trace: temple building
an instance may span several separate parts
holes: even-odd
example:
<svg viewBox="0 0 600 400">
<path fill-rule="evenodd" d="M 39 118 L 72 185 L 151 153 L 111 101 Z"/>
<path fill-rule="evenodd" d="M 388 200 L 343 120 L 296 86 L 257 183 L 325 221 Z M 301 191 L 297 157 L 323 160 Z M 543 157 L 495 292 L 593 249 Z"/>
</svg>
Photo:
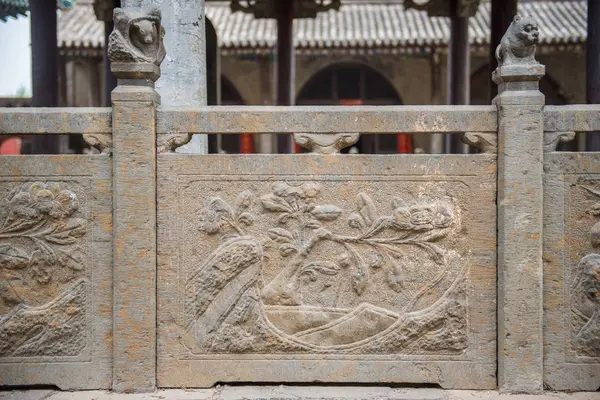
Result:
<svg viewBox="0 0 600 400">
<path fill-rule="evenodd" d="M 403 1 L 359 1 L 343 0 L 336 8 L 316 13 L 313 18 L 298 18 L 293 20 L 293 46 L 295 71 L 290 91 L 292 105 L 386 105 L 453 104 L 448 97 L 448 58 L 451 27 L 451 19 L 423 10 L 411 8 Z M 277 20 L 246 12 L 236 11 L 231 2 L 208 1 L 206 5 L 207 29 L 215 28 L 218 48 L 213 57 L 218 79 L 214 81 L 216 95 L 209 97 L 209 104 L 236 105 L 279 105 L 277 89 Z M 540 41 L 537 51 L 538 60 L 547 66 L 547 73 L 540 83 L 541 90 L 546 96 L 546 104 L 586 103 L 586 34 L 587 0 L 567 1 L 520 1 L 518 13 L 533 16 L 540 24 Z M 59 52 L 59 77 L 58 106 L 91 106 L 108 105 L 104 62 L 105 22 L 99 20 L 92 0 L 79 0 L 70 11 L 59 11 L 57 21 L 57 40 Z M 490 70 L 489 59 L 491 2 L 483 0 L 468 21 L 469 58 L 467 65 L 470 81 L 462 86 L 470 86 L 468 98 L 462 104 L 490 104 Z M 430 152 L 444 152 L 439 143 L 427 137 L 417 137 L 381 135 L 361 141 L 355 150 L 363 153 Z M 275 152 L 279 149 L 271 136 L 256 138 L 231 136 L 211 140 L 211 151 L 238 152 Z"/>
</svg>

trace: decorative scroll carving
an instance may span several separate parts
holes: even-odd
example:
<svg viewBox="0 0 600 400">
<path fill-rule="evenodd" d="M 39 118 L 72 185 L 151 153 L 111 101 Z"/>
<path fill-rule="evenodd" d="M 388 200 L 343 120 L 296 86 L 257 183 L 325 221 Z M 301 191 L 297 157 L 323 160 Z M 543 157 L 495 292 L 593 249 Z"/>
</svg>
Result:
<svg viewBox="0 0 600 400">
<path fill-rule="evenodd" d="M 258 198 L 249 189 L 240 193 L 232 204 L 219 197 L 209 198 L 199 213 L 198 229 L 208 235 L 222 235 L 221 245 L 197 268 L 188 275 L 185 286 L 185 317 L 187 323 L 183 341 L 192 352 L 207 353 L 312 353 L 316 352 L 353 354 L 402 352 L 407 354 L 429 352 L 454 354 L 467 348 L 466 323 L 465 263 L 456 252 L 446 249 L 440 242 L 460 230 L 459 212 L 451 198 L 393 199 L 390 213 L 378 213 L 376 205 L 367 193 L 358 193 L 354 210 L 345 210 L 335 204 L 320 204 L 321 186 L 315 183 L 294 184 L 279 182 L 273 185 L 272 191 Z M 342 284 L 348 283 L 350 289 L 346 294 L 361 299 L 373 284 L 380 290 L 386 287 L 372 281 L 383 282 L 394 293 L 408 292 L 407 301 L 392 310 L 362 299 L 352 308 L 337 307 Z M 406 287 L 406 267 L 414 262 L 433 265 L 438 272 L 435 278 L 411 289 Z M 263 265 L 268 258 L 278 258 L 284 264 L 275 276 L 264 282 Z M 307 302 L 304 292 L 311 296 L 315 283 L 328 290 L 327 301 Z M 256 221 L 272 221 L 267 229 L 255 228 Z M 341 233 L 335 228 L 345 225 L 354 233 L 349 235 Z"/>
<path fill-rule="evenodd" d="M 79 202 L 74 192 L 57 183 L 34 182 L 17 185 L 0 203 L 0 356 L 76 355 L 85 345 L 85 323 L 84 308 L 86 295 L 84 274 L 85 258 L 82 241 L 87 229 L 87 220 L 77 216 Z"/>
<path fill-rule="evenodd" d="M 567 142 L 571 141 L 575 138 L 576 132 L 572 131 L 568 131 L 564 132 L 544 132 L 544 152 L 550 152 L 555 151 L 557 147 L 560 142 Z"/>
<path fill-rule="evenodd" d="M 500 43 L 496 49 L 496 56 L 499 67 L 511 65 L 537 65 L 538 63 L 535 58 L 535 53 L 536 45 L 539 40 L 539 31 L 537 22 L 530 16 L 520 16 L 516 15 L 503 37 Z"/>
<path fill-rule="evenodd" d="M 112 135 L 108 134 L 83 134 L 83 138 L 86 143 L 92 147 L 101 152 L 99 153 L 106 154 L 111 153 L 112 145 Z"/>
<path fill-rule="evenodd" d="M 158 135 L 157 138 L 157 153 L 163 153 L 174 152 L 178 148 L 188 143 L 192 138 L 191 134 L 180 133 L 182 134 L 176 133 L 178 134 Z"/>
<path fill-rule="evenodd" d="M 114 27 L 113 32 L 109 35 L 108 54 L 112 63 L 147 63 L 159 66 L 166 54 L 163 42 L 163 38 L 165 33 L 164 29 L 161 25 L 161 12 L 157 8 L 146 12 L 146 11 L 129 8 L 126 9 L 116 8 L 113 15 Z"/>
<path fill-rule="evenodd" d="M 584 256 L 579 262 L 575 275 L 575 279 L 572 285 L 572 292 L 576 300 L 572 306 L 573 317 L 578 323 L 573 324 L 573 345 L 578 354 L 590 357 L 600 357 L 600 254 L 591 253 Z M 592 227 L 590 231 L 591 245 L 596 248 L 600 247 L 600 219 Z M 581 187 L 596 198 L 600 198 L 600 191 L 595 187 L 581 184 Z M 593 216 L 600 217 L 600 201 L 596 201 L 588 211 Z"/>
<path fill-rule="evenodd" d="M 493 154 L 497 153 L 497 133 L 468 132 L 466 132 L 461 136 L 461 140 L 465 143 L 478 149 L 482 152 L 485 153 Z"/>
<path fill-rule="evenodd" d="M 294 133 L 294 138 L 297 144 L 311 152 L 323 154 L 338 154 L 343 148 L 348 147 L 356 143 L 360 137 L 360 133 L 319 134 L 313 133 Z"/>
</svg>

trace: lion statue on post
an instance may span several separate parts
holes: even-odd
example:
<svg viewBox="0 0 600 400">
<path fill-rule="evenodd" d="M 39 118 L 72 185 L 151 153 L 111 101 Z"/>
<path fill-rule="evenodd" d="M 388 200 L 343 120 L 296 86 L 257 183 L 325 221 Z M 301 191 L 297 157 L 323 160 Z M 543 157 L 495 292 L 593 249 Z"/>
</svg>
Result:
<svg viewBox="0 0 600 400">
<path fill-rule="evenodd" d="M 539 30 L 537 22 L 531 16 L 525 16 L 521 17 L 516 15 L 503 37 L 495 52 L 499 67 L 518 64 L 537 64 L 535 57 L 535 49 L 539 39 Z"/>
</svg>

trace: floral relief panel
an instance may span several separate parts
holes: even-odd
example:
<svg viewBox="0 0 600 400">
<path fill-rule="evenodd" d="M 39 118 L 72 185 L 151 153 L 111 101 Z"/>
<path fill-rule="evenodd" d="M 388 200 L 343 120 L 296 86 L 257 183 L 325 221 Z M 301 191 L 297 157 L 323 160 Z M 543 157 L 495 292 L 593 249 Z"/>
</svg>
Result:
<svg viewBox="0 0 600 400">
<path fill-rule="evenodd" d="M 0 201 L 0 357 L 53 356 L 78 356 L 87 345 L 86 311 L 88 275 L 86 269 L 88 218 L 84 207 L 80 206 L 80 196 L 86 196 L 81 190 L 77 196 L 71 182 L 36 182 L 9 185 L 13 188 L 2 194 Z"/>
<path fill-rule="evenodd" d="M 440 169 L 429 174 L 407 159 L 395 166 L 391 158 L 373 158 L 329 156 L 214 158 L 207 162 L 191 157 L 159 157 L 158 206 L 158 249 L 159 385 L 205 386 L 229 379 L 236 381 L 304 381 L 312 371 L 327 369 L 328 362 L 353 368 L 364 365 L 368 372 L 353 371 L 353 376 L 320 377 L 331 381 L 395 381 L 440 382 L 456 361 L 466 371 L 472 369 L 482 378 L 477 385 L 487 388 L 495 379 L 495 224 L 495 169 L 490 168 L 494 158 L 482 156 L 480 170 L 456 174 L 462 160 L 457 158 L 447 172 Z M 379 362 L 392 363 L 394 369 L 418 359 L 426 366 L 400 373 L 380 369 Z M 263 371 L 261 361 L 273 363 L 273 370 Z M 447 383 L 447 387 L 467 386 L 463 383 Z M 182 374 L 168 375 L 174 368 Z M 478 362 L 487 367 L 475 369 Z"/>
<path fill-rule="evenodd" d="M 600 153 L 567 153 L 557 152 L 545 155 L 544 196 L 544 377 L 546 388 L 556 390 L 597 390 L 600 385 Z"/>
<path fill-rule="evenodd" d="M 111 384 L 112 328 L 112 204 L 110 159 L 107 155 L 89 156 L 39 156 L 0 156 L 0 372 L 0 385 L 52 385 L 64 390 L 109 388 Z"/>
<path fill-rule="evenodd" d="M 459 353 L 467 347 L 465 277 L 468 259 L 453 249 L 459 241 L 455 236 L 460 230 L 460 212 L 452 198 L 442 191 L 415 197 L 410 193 L 392 199 L 391 204 L 376 204 L 372 197 L 350 183 L 281 181 L 244 190 L 229 201 L 219 197 L 208 197 L 196 214 L 194 229 L 213 243 L 216 248 L 187 273 L 185 291 L 186 343 L 194 352 L 221 353 L 269 352 L 412 353 L 440 352 Z M 218 301 L 219 295 L 233 285 L 240 289 L 231 302 Z M 343 191 L 356 192 L 354 203 L 325 192 L 338 193 Z"/>
</svg>

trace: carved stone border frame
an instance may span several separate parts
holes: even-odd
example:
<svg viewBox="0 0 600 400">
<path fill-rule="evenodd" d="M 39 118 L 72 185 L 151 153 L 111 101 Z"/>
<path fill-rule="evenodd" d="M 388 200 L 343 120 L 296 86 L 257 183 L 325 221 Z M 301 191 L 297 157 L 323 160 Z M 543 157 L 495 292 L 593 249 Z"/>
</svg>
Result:
<svg viewBox="0 0 600 400">
<path fill-rule="evenodd" d="M 56 357 L 49 356 L 37 357 L 12 357 L 0 358 L 0 385 L 15 385 L 42 384 L 55 385 L 64 390 L 89 389 L 107 389 L 111 388 L 112 372 L 112 203 L 111 165 L 110 157 L 105 155 L 78 156 L 39 156 L 35 157 L 9 156 L 0 158 L 0 182 L 8 181 L 16 185 L 22 182 L 76 182 L 86 193 L 77 193 L 80 197 L 80 205 L 89 224 L 86 230 L 85 242 L 86 260 L 85 270 L 87 295 L 86 310 L 86 336 L 87 344 L 80 356 Z"/>
<path fill-rule="evenodd" d="M 479 237 L 474 252 L 472 265 L 478 265 L 469 273 L 469 279 L 473 280 L 469 286 L 469 303 L 469 315 L 478 322 L 467 328 L 471 346 L 464 354 L 457 356 L 429 355 L 342 355 L 320 356 L 284 354 L 266 357 L 259 355 L 198 355 L 189 360 L 180 353 L 184 350 L 179 341 L 182 309 L 180 279 L 180 223 L 178 215 L 180 207 L 179 185 L 186 185 L 186 176 L 193 175 L 198 179 L 217 180 L 222 176 L 224 165 L 229 165 L 231 177 L 223 182 L 253 180 L 261 181 L 265 176 L 280 175 L 284 178 L 313 181 L 312 174 L 290 176 L 291 169 L 282 170 L 283 166 L 297 164 L 299 160 L 285 156 L 206 156 L 159 154 L 157 163 L 158 225 L 157 294 L 158 347 L 157 383 L 159 387 L 206 387 L 218 382 L 239 381 L 300 381 L 322 380 L 332 382 L 433 382 L 448 388 L 462 388 L 467 387 L 496 388 L 495 305 L 496 281 L 495 226 L 493 222 L 485 226 L 489 233 Z M 478 193 L 485 193 L 487 206 L 485 216 L 476 216 L 476 202 L 468 198 L 470 223 L 482 227 L 489 222 L 490 215 L 495 218 L 495 155 L 481 155 L 466 158 L 459 156 L 434 156 L 430 159 L 417 156 L 407 156 L 403 159 L 387 156 L 357 156 L 341 160 L 339 155 L 305 155 L 302 162 L 324 166 L 330 163 L 330 170 L 312 171 L 316 176 L 315 180 L 343 179 L 368 181 L 376 174 L 378 179 L 389 181 L 420 180 L 424 182 L 433 177 L 444 179 L 467 173 L 469 184 L 476 185 Z M 349 171 L 360 164 L 364 176 L 355 176 Z M 389 163 L 390 169 L 378 170 L 376 164 L 383 161 Z M 477 165 L 477 171 L 462 169 L 468 165 Z M 450 167 L 445 169 L 433 166 L 441 163 Z M 423 172 L 424 163 L 432 167 Z M 227 374 L 223 369 L 227 365 Z"/>
<path fill-rule="evenodd" d="M 577 357 L 571 350 L 571 278 L 573 269 L 577 268 L 579 260 L 571 260 L 569 254 L 570 223 L 569 222 L 570 204 L 569 195 L 575 190 L 585 190 L 577 186 L 581 179 L 600 180 L 600 153 L 581 153 L 557 152 L 544 154 L 544 251 L 543 255 L 544 265 L 544 385 L 547 390 L 597 390 L 600 385 L 600 358 Z M 589 252 L 594 252 L 591 245 L 587 245 Z"/>
</svg>

